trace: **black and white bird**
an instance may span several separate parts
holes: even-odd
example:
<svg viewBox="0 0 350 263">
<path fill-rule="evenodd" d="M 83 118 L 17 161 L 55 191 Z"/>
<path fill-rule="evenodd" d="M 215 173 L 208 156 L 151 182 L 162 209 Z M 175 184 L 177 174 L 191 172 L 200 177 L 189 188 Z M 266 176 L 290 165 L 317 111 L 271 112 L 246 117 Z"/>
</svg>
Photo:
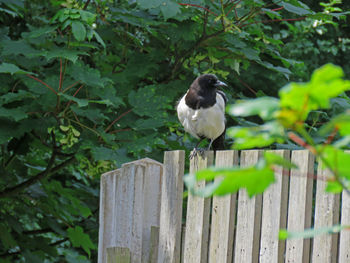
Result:
<svg viewBox="0 0 350 263">
<path fill-rule="evenodd" d="M 189 133 L 196 138 L 200 140 L 195 147 L 190 157 L 191 158 L 198 154 L 202 154 L 203 150 L 198 148 L 201 141 L 207 138 L 210 142 L 208 149 L 208 151 L 212 145 L 214 150 L 220 150 L 224 149 L 224 142 L 226 126 L 225 112 L 225 108 L 227 100 L 225 93 L 217 88 L 221 86 L 227 86 L 224 82 L 220 81 L 214 74 L 204 74 L 195 79 L 186 93 L 181 99 L 178 104 L 177 109 L 178 118 L 183 126 L 185 131 Z"/>
</svg>

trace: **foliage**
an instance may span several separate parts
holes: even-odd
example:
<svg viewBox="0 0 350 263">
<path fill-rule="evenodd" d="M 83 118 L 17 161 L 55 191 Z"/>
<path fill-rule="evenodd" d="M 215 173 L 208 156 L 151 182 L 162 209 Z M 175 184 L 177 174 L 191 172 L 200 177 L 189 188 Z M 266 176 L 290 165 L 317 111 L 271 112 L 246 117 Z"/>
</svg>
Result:
<svg viewBox="0 0 350 263">
<path fill-rule="evenodd" d="M 5 262 L 96 262 L 97 235 L 98 187 L 99 175 L 133 159 L 147 156 L 160 160 L 165 149 L 189 149 L 193 145 L 176 120 L 174 106 L 196 75 L 207 72 L 215 73 L 234 86 L 236 91 L 226 90 L 231 103 L 234 97 L 258 96 L 266 94 L 276 95 L 278 83 L 302 76 L 304 68 L 284 50 L 294 50 L 305 32 L 304 24 L 290 24 L 296 21 L 300 23 L 318 19 L 332 26 L 340 24 L 346 12 L 336 10 L 316 10 L 299 1 L 216 1 L 198 0 L 181 2 L 172 0 L 102 1 L 54 0 L 48 1 L 0 0 L 0 81 L 0 143 L 1 147 L 0 214 L 0 259 Z M 266 132 L 283 126 L 271 116 L 279 104 L 277 99 L 271 99 L 271 107 L 262 112 L 255 105 L 250 113 L 243 109 L 245 115 L 259 113 L 263 119 L 270 118 L 270 122 L 254 131 L 241 129 L 240 133 L 267 136 Z M 325 133 L 339 125 L 341 133 L 347 133 L 346 115 L 340 116 L 323 129 Z M 286 137 L 278 128 L 272 139 L 277 141 Z M 300 39 L 294 43 L 285 48 L 286 38 Z M 248 123 L 242 119 L 236 118 L 228 122 Z M 258 169 L 271 166 L 271 162 L 267 162 Z M 294 56 L 300 59 L 305 55 L 300 52 Z M 332 152 L 325 149 L 325 153 L 332 159 Z M 252 88 L 244 82 L 255 83 Z M 247 183 L 238 179 L 243 186 Z M 344 52 L 349 48 L 344 44 Z"/>
</svg>

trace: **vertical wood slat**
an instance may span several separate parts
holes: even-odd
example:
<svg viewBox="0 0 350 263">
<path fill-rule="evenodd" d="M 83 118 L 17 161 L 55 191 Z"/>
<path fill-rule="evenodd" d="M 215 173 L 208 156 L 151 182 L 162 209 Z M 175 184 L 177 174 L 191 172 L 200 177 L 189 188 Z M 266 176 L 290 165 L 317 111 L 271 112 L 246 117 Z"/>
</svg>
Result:
<svg viewBox="0 0 350 263">
<path fill-rule="evenodd" d="M 259 263 L 276 263 L 283 262 L 285 247 L 285 241 L 278 241 L 278 235 L 280 229 L 286 228 L 287 212 L 288 193 L 289 175 L 290 171 L 281 167 L 275 169 L 275 182 L 267 188 L 263 194 L 262 215 L 261 233 L 260 256 Z M 290 160 L 290 150 L 275 150 L 270 152 L 279 155 L 285 159 Z"/>
<path fill-rule="evenodd" d="M 209 226 L 210 200 L 209 198 L 204 198 L 196 196 L 189 194 L 188 198 L 187 207 L 186 230 L 185 237 L 184 260 L 185 263 L 191 263 L 195 262 L 206 263 L 208 254 L 208 242 Z M 202 156 L 197 156 L 192 159 L 190 163 L 190 173 L 193 173 L 198 170 L 203 169 L 213 164 L 213 151 L 207 151 L 202 159 Z M 201 181 L 196 183 L 196 187 L 200 188 L 205 186 L 205 181 Z"/>
<path fill-rule="evenodd" d="M 291 161 L 298 166 L 298 169 L 291 169 L 290 186 L 289 197 L 288 220 L 287 227 L 288 231 L 303 231 L 311 226 L 312 200 L 312 194 L 314 167 L 314 157 L 308 150 L 298 150 L 292 152 L 292 156 Z M 286 262 L 307 263 L 309 262 L 310 250 L 310 239 L 289 239 L 286 243 Z"/>
<path fill-rule="evenodd" d="M 131 263 L 131 254 L 129 249 L 128 248 L 114 247 L 109 247 L 108 249 L 107 247 L 106 253 L 107 263 Z"/>
<path fill-rule="evenodd" d="M 209 262 L 212 263 L 220 262 L 221 263 L 231 263 L 232 261 L 233 244 L 234 228 L 235 219 L 236 197 L 236 193 L 231 195 L 221 196 L 213 196 L 212 213 L 211 226 L 210 231 L 209 254 Z M 216 158 L 215 167 L 228 167 L 238 164 L 238 151 L 228 151 L 216 151 Z M 218 177 L 217 180 L 221 180 Z"/>
<path fill-rule="evenodd" d="M 161 206 L 159 239 L 158 260 L 159 263 L 167 262 L 172 263 L 180 263 L 181 240 L 182 220 L 183 187 L 184 164 L 185 152 L 183 151 L 171 151 L 165 152 L 164 159 L 164 172 L 162 184 L 162 199 Z"/>
<path fill-rule="evenodd" d="M 98 263 L 105 263 L 107 260 L 106 255 L 107 257 L 107 247 L 112 246 L 111 240 L 113 240 L 113 213 L 115 190 L 115 181 L 117 176 L 121 174 L 121 169 L 111 171 L 102 175 L 100 181 L 100 200 L 99 223 L 99 236 L 98 259 Z"/>
<path fill-rule="evenodd" d="M 261 195 L 257 195 L 251 198 L 249 198 L 247 193 L 245 189 L 240 189 L 238 196 L 238 206 L 237 219 L 236 236 L 234 262 L 237 263 L 252 263 L 258 262 L 259 256 L 259 248 L 261 217 L 261 211 L 262 197 Z M 241 167 L 245 167 L 253 165 L 257 163 L 258 159 L 261 155 L 263 151 L 255 150 L 251 150 L 247 151 L 241 151 Z"/>
<path fill-rule="evenodd" d="M 338 262 L 340 263 L 345 262 L 350 262 L 350 233 L 349 229 L 345 229 L 340 232 L 339 245 L 339 258 Z M 350 225 L 350 194 L 343 190 L 342 195 L 341 216 L 341 225 Z"/>
<path fill-rule="evenodd" d="M 339 222 L 339 201 L 340 197 L 339 194 L 326 193 L 325 190 L 327 184 L 327 180 L 332 173 L 328 170 L 322 169 L 322 165 L 320 162 L 318 166 L 317 179 L 316 189 L 315 212 L 315 220 L 314 229 L 335 225 Z M 318 235 L 313 238 L 313 242 L 312 263 L 337 263 L 337 248 L 338 234 L 327 234 L 325 235 Z"/>
</svg>

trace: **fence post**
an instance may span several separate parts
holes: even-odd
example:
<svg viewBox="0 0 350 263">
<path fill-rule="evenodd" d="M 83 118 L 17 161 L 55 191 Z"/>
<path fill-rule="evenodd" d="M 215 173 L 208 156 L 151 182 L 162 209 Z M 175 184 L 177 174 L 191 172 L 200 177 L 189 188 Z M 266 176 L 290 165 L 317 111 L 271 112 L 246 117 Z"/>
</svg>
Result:
<svg viewBox="0 0 350 263">
<path fill-rule="evenodd" d="M 220 196 L 213 196 L 211 223 L 209 249 L 209 262 L 214 263 L 218 262 L 223 263 L 231 263 L 232 261 L 235 218 L 236 202 L 236 194 L 230 194 L 232 195 Z M 226 150 L 228 151 L 216 151 L 216 158 L 215 167 L 230 167 L 234 165 L 238 165 L 238 151 Z M 218 177 L 216 180 L 220 180 Z"/>
<path fill-rule="evenodd" d="M 290 186 L 289 197 L 288 220 L 287 227 L 289 231 L 304 231 L 304 229 L 311 227 L 312 201 L 313 178 L 314 172 L 314 157 L 308 150 L 298 150 L 292 152 L 292 156 L 291 161 L 298 166 L 298 169 L 291 169 Z M 306 263 L 309 262 L 310 248 L 310 240 L 304 239 L 289 239 L 286 243 L 286 262 L 302 262 Z"/>
<path fill-rule="evenodd" d="M 165 262 L 170 263 L 180 263 L 181 240 L 182 220 L 183 187 L 184 165 L 185 151 L 169 151 L 164 153 L 164 172 L 162 184 L 162 199 L 160 211 L 161 211 L 160 218 L 159 242 L 158 255 L 158 262 L 161 263 Z"/>
<path fill-rule="evenodd" d="M 189 194 L 188 198 L 187 207 L 186 229 L 185 238 L 184 259 L 184 263 L 192 263 L 196 262 L 205 263 L 207 262 L 208 250 L 209 219 L 210 207 L 210 199 L 196 196 Z M 190 173 L 193 173 L 198 170 L 203 169 L 213 164 L 213 151 L 207 151 L 203 159 L 201 156 L 197 156 L 192 159 L 190 163 Z M 200 188 L 205 186 L 205 181 L 201 181 L 196 183 L 196 187 Z"/>
</svg>

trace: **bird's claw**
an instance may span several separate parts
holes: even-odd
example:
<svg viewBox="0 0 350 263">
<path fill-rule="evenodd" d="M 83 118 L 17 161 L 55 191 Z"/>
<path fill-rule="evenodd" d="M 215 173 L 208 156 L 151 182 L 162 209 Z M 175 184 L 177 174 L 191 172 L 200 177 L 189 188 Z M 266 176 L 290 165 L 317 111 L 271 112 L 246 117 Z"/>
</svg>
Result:
<svg viewBox="0 0 350 263">
<path fill-rule="evenodd" d="M 202 157 L 203 159 L 205 155 L 205 149 L 199 148 L 194 148 L 190 155 L 189 154 L 189 159 L 191 160 L 198 155 Z"/>
</svg>

